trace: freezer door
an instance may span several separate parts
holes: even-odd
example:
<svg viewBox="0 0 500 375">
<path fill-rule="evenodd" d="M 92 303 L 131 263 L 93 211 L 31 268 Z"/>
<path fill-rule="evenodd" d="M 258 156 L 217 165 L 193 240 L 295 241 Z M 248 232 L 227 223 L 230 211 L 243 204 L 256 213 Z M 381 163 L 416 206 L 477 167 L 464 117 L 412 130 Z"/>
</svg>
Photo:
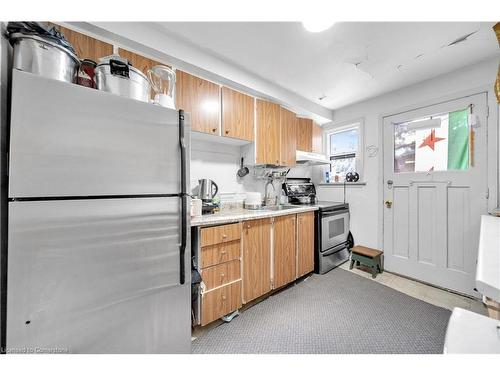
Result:
<svg viewBox="0 0 500 375">
<path fill-rule="evenodd" d="M 180 285 L 179 254 L 180 236 L 179 197 L 165 198 L 141 198 L 16 202 L 9 202 L 8 286 L 7 295 L 7 348 L 10 352 L 23 351 L 86 353 L 185 353 L 190 351 L 190 285 L 189 272 L 185 285 Z M 188 244 L 186 258 L 190 257 Z"/>
<path fill-rule="evenodd" d="M 45 78 L 28 73 L 13 70 L 10 148 L 10 167 L 9 197 L 27 197 L 119 195 L 172 194 L 180 192 L 179 115 L 177 111 L 76 85 Z"/>
</svg>

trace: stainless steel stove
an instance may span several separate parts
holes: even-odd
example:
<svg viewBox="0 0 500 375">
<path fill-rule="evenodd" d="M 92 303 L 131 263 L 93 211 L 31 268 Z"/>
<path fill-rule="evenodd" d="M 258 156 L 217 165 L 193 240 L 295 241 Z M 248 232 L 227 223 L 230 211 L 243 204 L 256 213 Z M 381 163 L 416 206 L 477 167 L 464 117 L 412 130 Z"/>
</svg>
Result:
<svg viewBox="0 0 500 375">
<path fill-rule="evenodd" d="M 317 201 L 315 187 L 309 178 L 288 178 L 283 185 L 283 189 L 288 197 L 290 204 L 299 205 L 306 205 L 318 207 L 318 211 L 315 212 L 315 272 L 321 274 L 325 273 L 345 262 L 349 259 L 349 251 L 353 244 L 352 238 L 349 231 L 349 222 L 350 216 L 348 203 L 328 201 Z"/>
</svg>

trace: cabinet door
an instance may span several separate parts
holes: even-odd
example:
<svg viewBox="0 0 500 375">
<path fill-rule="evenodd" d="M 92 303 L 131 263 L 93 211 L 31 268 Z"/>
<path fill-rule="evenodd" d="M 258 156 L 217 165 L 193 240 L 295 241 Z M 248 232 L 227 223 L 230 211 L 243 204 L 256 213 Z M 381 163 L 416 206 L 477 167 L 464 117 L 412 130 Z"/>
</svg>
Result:
<svg viewBox="0 0 500 375">
<path fill-rule="evenodd" d="M 243 302 L 246 303 L 265 294 L 270 291 L 271 287 L 270 271 L 271 265 L 270 247 L 271 237 L 271 226 L 270 219 L 261 219 L 257 220 L 247 221 L 243 223 L 243 233 L 242 237 L 243 245 Z"/>
<path fill-rule="evenodd" d="M 313 122 L 312 127 L 312 152 L 319 153 L 323 153 L 323 132 L 321 126 Z"/>
<path fill-rule="evenodd" d="M 297 119 L 295 114 L 287 109 L 281 108 L 280 122 L 281 132 L 281 161 L 280 165 L 287 166 L 295 166 L 296 162 L 297 130 Z"/>
<path fill-rule="evenodd" d="M 176 108 L 185 110 L 191 114 L 191 130 L 218 135 L 220 134 L 220 89 L 219 85 L 191 75 L 177 69 L 176 74 Z"/>
<path fill-rule="evenodd" d="M 254 140 L 254 98 L 226 87 L 222 87 L 222 124 L 223 128 L 222 135 L 224 136 L 252 141 Z"/>
<path fill-rule="evenodd" d="M 308 152 L 312 152 L 312 120 L 304 118 L 298 118 L 297 135 L 297 149 L 303 151 Z"/>
<path fill-rule="evenodd" d="M 304 213 L 297 214 L 297 277 L 302 276 L 314 270 L 314 212 L 306 212 Z"/>
<path fill-rule="evenodd" d="M 256 164 L 269 164 L 280 165 L 280 106 L 276 104 L 262 100 L 256 100 L 256 111 L 257 115 L 256 128 Z"/>
<path fill-rule="evenodd" d="M 288 215 L 284 216 L 276 217 L 274 223 L 274 259 L 273 268 L 274 272 L 273 277 L 273 284 L 274 288 L 278 288 L 287 284 L 295 280 L 296 276 L 296 215 Z"/>
<path fill-rule="evenodd" d="M 74 48 L 79 59 L 90 59 L 96 62 L 99 62 L 99 58 L 113 54 L 113 45 L 78 32 L 53 23 L 49 23 L 49 26 L 53 26 L 64 35 Z"/>
</svg>

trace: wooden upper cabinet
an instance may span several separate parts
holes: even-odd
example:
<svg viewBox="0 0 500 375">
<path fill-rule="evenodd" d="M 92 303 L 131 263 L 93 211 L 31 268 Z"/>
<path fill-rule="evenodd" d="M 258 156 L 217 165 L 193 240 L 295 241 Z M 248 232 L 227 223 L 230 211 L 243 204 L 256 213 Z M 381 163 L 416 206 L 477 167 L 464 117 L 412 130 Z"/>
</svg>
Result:
<svg viewBox="0 0 500 375">
<path fill-rule="evenodd" d="M 297 277 L 300 277 L 314 270 L 314 212 L 297 213 Z"/>
<path fill-rule="evenodd" d="M 257 99 L 256 102 L 256 164 L 267 164 L 280 165 L 280 105 L 263 100 Z"/>
<path fill-rule="evenodd" d="M 242 236 L 243 250 L 243 302 L 246 303 L 267 293 L 271 290 L 271 280 L 270 276 L 271 262 L 271 250 L 270 246 L 271 238 L 271 220 L 268 218 L 264 219 L 247 221 L 243 222 L 243 232 Z"/>
<path fill-rule="evenodd" d="M 296 215 L 278 216 L 274 218 L 274 249 L 273 268 L 274 272 L 273 279 L 273 287 L 278 288 L 287 284 L 295 280 L 296 276 Z"/>
<path fill-rule="evenodd" d="M 312 152 L 319 153 L 323 153 L 323 132 L 321 126 L 315 123 L 313 123 L 312 128 Z"/>
<path fill-rule="evenodd" d="M 297 128 L 297 150 L 308 152 L 312 152 L 312 138 L 313 124 L 312 120 L 304 118 L 299 118 Z"/>
<path fill-rule="evenodd" d="M 65 37 L 71 44 L 74 48 L 79 59 L 90 59 L 98 63 L 99 62 L 99 58 L 113 54 L 113 45 L 78 32 L 53 23 L 48 23 L 50 26 L 54 26 L 59 31 L 64 34 Z"/>
<path fill-rule="evenodd" d="M 181 71 L 177 69 L 176 74 L 176 108 L 185 110 L 191 114 L 191 130 L 218 135 L 220 134 L 220 87 L 219 85 Z"/>
<path fill-rule="evenodd" d="M 222 135 L 229 137 L 252 141 L 254 140 L 254 98 L 250 96 L 228 88 L 226 87 L 222 87 Z"/>
<path fill-rule="evenodd" d="M 294 166 L 296 163 L 297 130 L 297 119 L 296 114 L 284 108 L 281 108 L 280 122 L 281 132 L 281 146 L 280 148 L 281 152 L 280 165 L 285 166 Z"/>
</svg>

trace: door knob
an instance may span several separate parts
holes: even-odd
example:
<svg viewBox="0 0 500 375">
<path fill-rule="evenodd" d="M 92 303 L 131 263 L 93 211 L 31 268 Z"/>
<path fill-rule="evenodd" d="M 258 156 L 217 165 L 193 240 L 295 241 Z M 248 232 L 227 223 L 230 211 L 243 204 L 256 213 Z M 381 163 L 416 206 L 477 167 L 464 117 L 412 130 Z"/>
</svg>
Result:
<svg viewBox="0 0 500 375">
<path fill-rule="evenodd" d="M 392 206 L 392 204 L 393 202 L 389 200 L 387 200 L 386 199 L 385 204 L 387 208 L 391 208 Z"/>
</svg>

